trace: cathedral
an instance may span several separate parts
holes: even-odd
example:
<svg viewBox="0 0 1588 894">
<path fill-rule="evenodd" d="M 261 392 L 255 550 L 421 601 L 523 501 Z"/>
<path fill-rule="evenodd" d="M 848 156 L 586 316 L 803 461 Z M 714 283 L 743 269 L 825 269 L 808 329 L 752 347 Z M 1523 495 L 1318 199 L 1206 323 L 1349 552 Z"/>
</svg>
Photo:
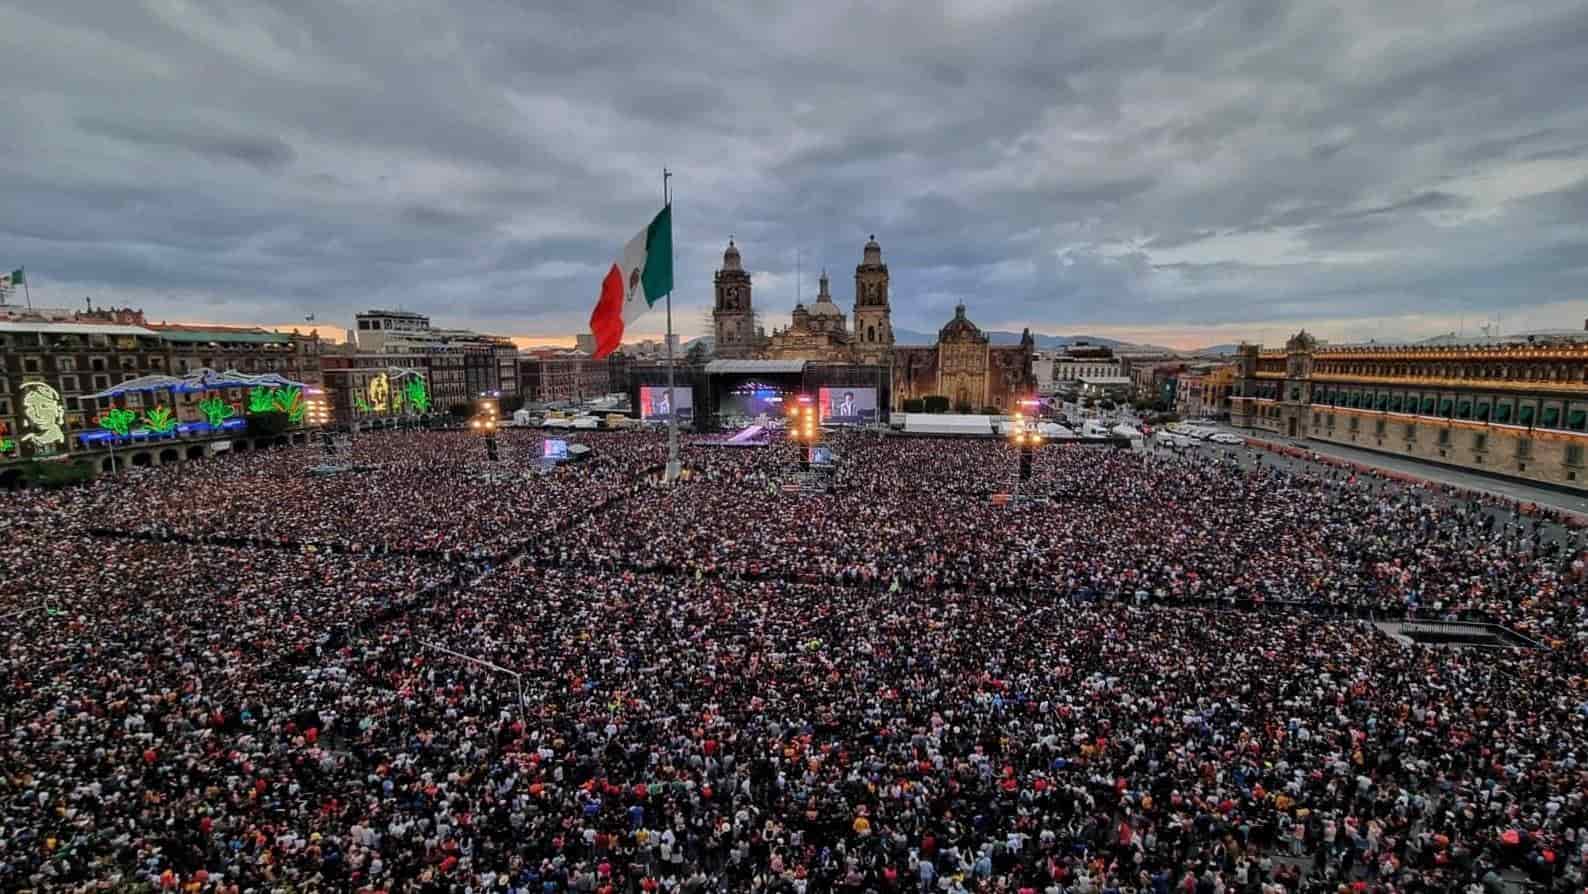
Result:
<svg viewBox="0 0 1588 894">
<path fill-rule="evenodd" d="M 1018 345 L 991 345 L 989 338 L 967 318 L 964 305 L 957 306 L 955 317 L 942 327 L 933 346 L 896 346 L 891 320 L 889 271 L 874 235 L 865 243 L 854 277 L 854 302 L 848 315 L 833 301 L 826 272 L 821 273 L 818 296 L 813 304 L 796 303 L 788 326 L 766 333 L 756 325 L 750 273 L 743 268 L 740 252 L 731 238 L 714 279 L 715 299 L 712 317 L 717 357 L 730 359 L 802 360 L 819 363 L 840 363 L 891 367 L 893 409 L 910 399 L 942 394 L 958 409 L 1011 408 L 1015 401 L 1034 392 L 1032 369 L 1033 339 L 1027 329 Z"/>
</svg>

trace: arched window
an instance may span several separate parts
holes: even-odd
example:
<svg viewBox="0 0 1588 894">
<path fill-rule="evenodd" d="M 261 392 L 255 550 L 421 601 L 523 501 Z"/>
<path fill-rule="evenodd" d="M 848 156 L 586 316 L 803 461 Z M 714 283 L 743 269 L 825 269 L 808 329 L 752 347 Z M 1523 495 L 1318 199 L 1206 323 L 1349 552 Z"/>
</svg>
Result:
<svg viewBox="0 0 1588 894">
<path fill-rule="evenodd" d="M 876 338 L 874 326 L 868 326 L 867 333 L 867 342 L 875 342 Z"/>
</svg>

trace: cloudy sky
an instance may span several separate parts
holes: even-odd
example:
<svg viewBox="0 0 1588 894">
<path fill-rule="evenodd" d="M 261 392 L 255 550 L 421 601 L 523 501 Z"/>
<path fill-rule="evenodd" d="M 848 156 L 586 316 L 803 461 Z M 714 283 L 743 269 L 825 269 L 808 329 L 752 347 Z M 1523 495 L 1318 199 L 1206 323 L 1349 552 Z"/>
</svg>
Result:
<svg viewBox="0 0 1588 894">
<path fill-rule="evenodd" d="M 36 304 L 133 303 L 157 319 L 290 324 L 309 314 L 344 327 L 358 308 L 401 305 L 448 323 L 545 340 L 583 330 L 604 266 L 659 207 L 661 167 L 674 170 L 679 330 L 698 333 L 727 236 L 740 243 L 764 319 L 782 324 L 794 300 L 797 253 L 812 295 L 816 267 L 830 267 L 839 304 L 850 305 L 861 244 L 875 232 L 892 270 L 895 326 L 935 330 L 962 300 L 983 327 L 1101 334 L 1186 347 L 1244 337 L 1276 342 L 1302 324 L 1332 339 L 1421 336 L 1501 318 L 1504 329 L 1583 326 L 1588 296 L 1588 2 L 1258 1 L 1073 3 L 960 0 L 948 3 L 578 3 L 286 0 L 56 0 L 0 6 L 0 269 L 26 264 Z"/>
</svg>

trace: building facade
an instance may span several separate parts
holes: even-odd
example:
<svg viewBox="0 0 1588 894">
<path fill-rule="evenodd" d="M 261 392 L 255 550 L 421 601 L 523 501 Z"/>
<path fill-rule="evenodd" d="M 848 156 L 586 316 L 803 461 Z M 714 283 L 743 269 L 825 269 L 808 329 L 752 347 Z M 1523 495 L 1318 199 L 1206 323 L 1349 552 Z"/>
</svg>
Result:
<svg viewBox="0 0 1588 894">
<path fill-rule="evenodd" d="M 518 348 L 508 339 L 466 330 L 435 328 L 428 316 L 406 311 L 373 309 L 355 315 L 355 328 L 349 331 L 349 342 L 340 350 L 358 356 L 377 354 L 406 355 L 418 354 L 434 358 L 426 365 L 435 405 L 443 412 L 452 406 L 486 397 L 515 399 L 519 394 Z"/>
<path fill-rule="evenodd" d="M 602 397 L 621 389 L 626 371 L 626 364 L 619 367 L 620 375 L 615 379 L 613 359 L 617 354 L 598 360 L 577 353 L 549 354 L 526 357 L 520 360 L 520 377 L 522 392 L 526 401 L 545 403 L 560 402 L 580 402 Z"/>
<path fill-rule="evenodd" d="M 716 289 L 713 322 L 718 358 L 775 360 L 877 367 L 891 371 L 890 409 L 900 408 L 902 400 L 943 394 L 954 404 L 979 410 L 986 407 L 1011 408 L 1017 399 L 1036 394 L 1036 380 L 1032 373 L 1034 342 L 1028 330 L 1019 345 L 992 346 L 987 336 L 967 318 L 962 304 L 931 346 L 898 347 L 891 323 L 891 276 L 874 235 L 863 245 L 861 261 L 854 271 L 854 302 L 848 315 L 834 301 L 826 272 L 821 273 L 817 298 L 810 306 L 797 302 L 788 325 L 765 336 L 754 325 L 750 274 L 743 268 L 739 248 L 730 240 L 721 268 L 714 279 Z"/>
<path fill-rule="evenodd" d="M 238 418 L 248 410 L 248 388 L 240 385 L 192 392 L 175 388 L 130 391 L 114 396 L 94 396 L 145 376 L 182 377 L 207 369 L 218 373 L 235 372 L 248 376 L 275 374 L 313 390 L 322 387 L 322 344 L 317 336 L 244 327 L 190 326 L 147 323 L 142 312 L 127 308 L 91 309 L 77 312 L 44 309 L 22 312 L 9 309 L 0 318 L 0 460 L 100 450 L 107 414 L 116 409 L 127 415 L 129 429 L 179 434 L 206 420 L 205 401 L 217 398 Z M 147 454 L 157 459 L 179 448 L 161 447 Z"/>
<path fill-rule="evenodd" d="M 1042 352 L 1034 356 L 1033 374 L 1039 391 L 1046 395 L 1065 395 L 1077 393 L 1081 379 L 1115 378 L 1123 375 L 1122 366 L 1112 350 L 1105 346 L 1078 342 L 1056 352 Z"/>
<path fill-rule="evenodd" d="M 1308 438 L 1541 482 L 1583 489 L 1588 483 L 1583 454 L 1588 446 L 1588 335 L 1549 334 L 1480 339 L 1468 344 L 1349 345 L 1325 346 L 1302 330 L 1279 351 L 1243 344 L 1238 352 L 1231 401 L 1231 424 L 1293 438 Z"/>
<path fill-rule="evenodd" d="M 905 400 L 944 395 L 956 411 L 978 412 L 989 407 L 1004 411 L 1015 409 L 1020 399 L 1036 395 L 1036 384 L 1031 372 L 1035 341 L 1027 329 L 1018 345 L 992 345 L 987 335 L 967 318 L 965 305 L 957 305 L 954 318 L 941 328 L 933 346 L 895 346 L 893 350 L 893 407 L 901 407 Z"/>
</svg>

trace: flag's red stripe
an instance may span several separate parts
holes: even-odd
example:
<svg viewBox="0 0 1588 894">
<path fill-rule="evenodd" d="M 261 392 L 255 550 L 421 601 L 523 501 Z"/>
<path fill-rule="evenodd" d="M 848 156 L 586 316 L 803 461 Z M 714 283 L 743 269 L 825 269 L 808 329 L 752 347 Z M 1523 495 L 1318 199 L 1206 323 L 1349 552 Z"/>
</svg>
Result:
<svg viewBox="0 0 1588 894">
<path fill-rule="evenodd" d="M 599 359 L 615 351 L 621 344 L 624 327 L 622 315 L 624 298 L 624 285 L 622 273 L 617 264 L 613 264 L 603 280 L 600 298 L 590 318 L 590 329 L 596 340 L 596 349 L 592 357 Z"/>
</svg>

